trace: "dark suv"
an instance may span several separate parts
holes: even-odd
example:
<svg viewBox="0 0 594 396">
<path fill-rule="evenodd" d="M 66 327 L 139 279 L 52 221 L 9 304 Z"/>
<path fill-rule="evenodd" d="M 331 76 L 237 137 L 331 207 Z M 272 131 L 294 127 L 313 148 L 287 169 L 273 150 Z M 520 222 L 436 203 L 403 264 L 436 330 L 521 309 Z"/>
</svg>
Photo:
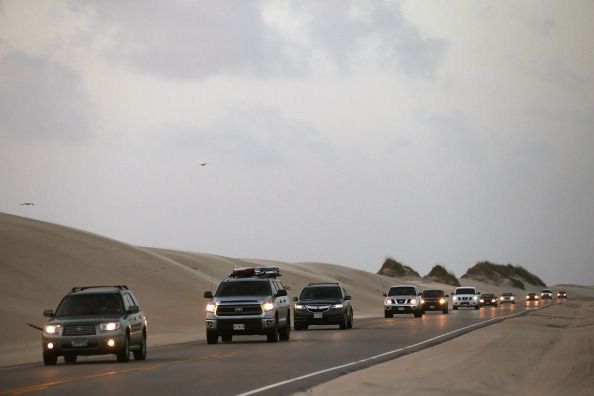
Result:
<svg viewBox="0 0 594 396">
<path fill-rule="evenodd" d="M 444 290 L 438 289 L 431 289 L 429 290 L 424 290 L 421 295 L 421 305 L 423 312 L 430 311 L 440 311 L 444 314 L 448 314 L 449 311 L 448 306 L 448 295 L 446 295 Z"/>
<path fill-rule="evenodd" d="M 294 298 L 295 303 L 294 308 L 294 326 L 295 330 L 307 329 L 311 325 L 339 325 L 340 329 L 352 328 L 353 324 L 353 310 L 351 302 L 351 297 L 343 286 L 338 283 L 310 283 L 301 291 L 300 296 Z"/>
<path fill-rule="evenodd" d="M 206 306 L 206 335 L 208 344 L 216 344 L 220 335 L 223 342 L 232 342 L 232 335 L 267 335 L 267 342 L 278 342 L 279 339 L 285 341 L 290 339 L 290 304 L 287 292 L 281 282 L 276 278 L 281 275 L 277 267 L 238 268 L 220 283 L 214 296 L 211 291 L 206 291 L 203 296 L 210 300 Z"/>
<path fill-rule="evenodd" d="M 88 287 L 75 287 L 62 299 L 55 312 L 50 309 L 44 311 L 44 316 L 51 319 L 44 326 L 42 336 L 43 360 L 46 365 L 55 365 L 59 356 L 63 356 L 66 362 L 75 363 L 78 355 L 92 355 L 115 354 L 119 362 L 129 362 L 129 352 L 133 352 L 135 360 L 146 360 L 147 320 L 138 303 L 137 299 L 126 286 L 90 286 Z"/>
</svg>

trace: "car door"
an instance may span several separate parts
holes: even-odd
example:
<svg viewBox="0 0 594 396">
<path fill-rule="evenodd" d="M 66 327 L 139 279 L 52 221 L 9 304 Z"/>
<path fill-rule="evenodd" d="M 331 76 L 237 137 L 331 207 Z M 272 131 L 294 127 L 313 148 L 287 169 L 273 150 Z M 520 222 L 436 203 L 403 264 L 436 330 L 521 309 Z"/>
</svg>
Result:
<svg viewBox="0 0 594 396">
<path fill-rule="evenodd" d="M 130 340 L 133 344 L 139 342 L 142 336 L 142 326 L 144 318 L 141 311 L 133 313 L 127 315 L 127 319 L 130 327 Z M 131 306 L 138 306 L 137 303 L 129 293 L 126 293 L 123 295 L 124 299 L 124 306 L 127 313 Z"/>
<path fill-rule="evenodd" d="M 279 322 L 284 325 L 288 317 L 289 307 L 290 307 L 288 295 L 282 296 L 278 296 L 278 292 L 282 290 L 286 292 L 285 288 L 280 281 L 273 281 L 275 290 L 275 298 L 278 308 Z"/>
</svg>

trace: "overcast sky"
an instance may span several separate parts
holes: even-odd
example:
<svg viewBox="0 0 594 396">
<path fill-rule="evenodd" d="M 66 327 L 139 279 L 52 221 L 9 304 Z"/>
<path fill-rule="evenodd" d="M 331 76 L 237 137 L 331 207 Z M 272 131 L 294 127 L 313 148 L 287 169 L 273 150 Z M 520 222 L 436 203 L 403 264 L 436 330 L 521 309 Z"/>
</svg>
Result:
<svg viewBox="0 0 594 396">
<path fill-rule="evenodd" d="M 521 265 L 550 282 L 594 283 L 594 3 L 590 1 L 130 1 L 0 1 L 0 211 L 76 227 L 133 244 L 206 252 L 236 257 L 329 262 L 376 272 L 389 255 L 425 274 L 438 262 L 459 276 L 479 260 Z"/>
</svg>

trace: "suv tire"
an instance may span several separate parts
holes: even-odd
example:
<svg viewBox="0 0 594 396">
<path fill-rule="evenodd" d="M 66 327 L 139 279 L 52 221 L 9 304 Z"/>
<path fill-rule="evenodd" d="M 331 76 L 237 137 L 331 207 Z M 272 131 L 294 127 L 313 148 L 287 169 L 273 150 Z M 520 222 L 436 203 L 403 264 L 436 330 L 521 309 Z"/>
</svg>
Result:
<svg viewBox="0 0 594 396">
<path fill-rule="evenodd" d="M 415 318 L 419 318 L 423 316 L 423 312 L 421 311 L 416 311 L 415 313 L 414 311 L 414 316 Z"/>
<path fill-rule="evenodd" d="M 352 329 L 353 327 L 353 314 L 351 310 L 351 314 L 350 312 L 349 318 L 347 322 L 347 329 Z"/>
<path fill-rule="evenodd" d="M 477 310 L 481 309 L 480 308 L 480 306 L 479 305 L 475 305 L 474 309 Z"/>
<path fill-rule="evenodd" d="M 214 331 L 208 331 L 206 332 L 207 344 L 217 344 L 218 342 L 218 334 Z"/>
<path fill-rule="evenodd" d="M 391 313 L 385 312 L 385 318 L 393 318 L 393 314 Z"/>
<path fill-rule="evenodd" d="M 57 361 L 57 357 L 55 354 L 48 352 L 44 352 L 43 355 L 43 360 L 45 365 L 56 365 Z"/>
<path fill-rule="evenodd" d="M 133 353 L 134 357 L 134 360 L 146 360 L 147 353 L 146 342 L 146 334 L 143 334 L 142 340 L 138 350 L 134 350 Z"/>
<path fill-rule="evenodd" d="M 77 359 L 77 355 L 75 354 L 65 354 L 64 357 L 65 362 L 71 364 L 72 364 L 76 363 Z"/>
<path fill-rule="evenodd" d="M 281 341 L 288 341 L 290 338 L 290 332 L 291 328 L 290 323 L 290 315 L 288 315 L 287 318 L 286 324 L 279 332 L 279 337 Z"/>
<path fill-rule="evenodd" d="M 117 354 L 117 361 L 122 363 L 129 362 L 130 357 L 129 340 L 129 336 L 127 333 L 126 336 L 124 340 L 124 343 L 120 350 Z"/>
<path fill-rule="evenodd" d="M 348 325 L 348 315 L 346 312 L 345 315 L 342 321 L 339 325 L 340 329 L 343 330 L 347 329 Z"/>
<path fill-rule="evenodd" d="M 221 336 L 222 341 L 225 342 L 231 342 L 232 340 L 232 334 L 228 333 L 223 333 Z"/>
<path fill-rule="evenodd" d="M 279 336 L 278 319 L 277 321 L 276 319 L 274 328 L 267 334 L 267 342 L 270 343 L 275 343 L 279 341 Z"/>
<path fill-rule="evenodd" d="M 458 310 L 458 306 L 453 306 L 454 311 L 455 310 Z"/>
</svg>

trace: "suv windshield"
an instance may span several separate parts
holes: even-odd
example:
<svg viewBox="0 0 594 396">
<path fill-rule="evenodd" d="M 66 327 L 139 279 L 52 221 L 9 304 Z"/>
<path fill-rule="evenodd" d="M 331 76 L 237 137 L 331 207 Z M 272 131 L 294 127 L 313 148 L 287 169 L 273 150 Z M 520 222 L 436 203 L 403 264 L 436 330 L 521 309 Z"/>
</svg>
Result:
<svg viewBox="0 0 594 396">
<path fill-rule="evenodd" d="M 388 293 L 388 296 L 409 295 L 414 295 L 416 294 L 415 289 L 414 287 L 391 287 Z"/>
<path fill-rule="evenodd" d="M 94 315 L 121 315 L 124 311 L 123 305 L 119 294 L 110 294 L 105 293 L 101 294 L 90 294 L 70 295 L 64 298 L 60 304 L 56 312 L 56 316 L 71 316 Z"/>
<path fill-rule="evenodd" d="M 506 292 L 501 295 L 503 296 L 512 296 L 512 293 Z"/>
<path fill-rule="evenodd" d="M 308 287 L 304 288 L 299 299 L 303 300 L 326 299 L 337 299 L 342 297 L 339 287 L 335 286 L 317 286 L 313 287 Z"/>
<path fill-rule="evenodd" d="M 269 296 L 272 294 L 268 280 L 247 280 L 245 281 L 234 281 L 221 283 L 216 293 L 216 297 L 248 296 Z"/>
<path fill-rule="evenodd" d="M 444 296 L 444 292 L 441 290 L 426 290 L 422 292 L 422 297 L 429 298 L 439 298 Z"/>
<path fill-rule="evenodd" d="M 475 289 L 471 288 L 464 288 L 462 289 L 456 289 L 455 294 L 457 295 L 472 294 L 476 294 L 475 291 Z"/>
<path fill-rule="evenodd" d="M 485 298 L 493 298 L 496 296 L 493 294 L 483 294 L 482 297 Z"/>
</svg>

